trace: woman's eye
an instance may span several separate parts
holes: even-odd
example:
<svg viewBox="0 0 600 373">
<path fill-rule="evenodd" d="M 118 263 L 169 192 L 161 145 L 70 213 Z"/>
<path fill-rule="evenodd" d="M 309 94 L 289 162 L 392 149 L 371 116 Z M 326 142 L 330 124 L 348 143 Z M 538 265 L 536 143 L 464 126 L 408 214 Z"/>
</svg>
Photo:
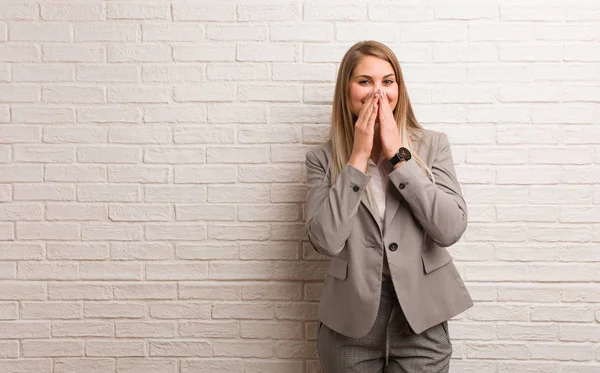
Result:
<svg viewBox="0 0 600 373">
<path fill-rule="evenodd" d="M 388 80 L 390 79 L 386 80 L 387 83 L 388 81 L 388 84 L 393 84 L 394 81 L 392 80 Z"/>
<path fill-rule="evenodd" d="M 359 84 L 368 83 L 368 81 L 364 80 L 360 81 L 359 80 Z"/>
</svg>

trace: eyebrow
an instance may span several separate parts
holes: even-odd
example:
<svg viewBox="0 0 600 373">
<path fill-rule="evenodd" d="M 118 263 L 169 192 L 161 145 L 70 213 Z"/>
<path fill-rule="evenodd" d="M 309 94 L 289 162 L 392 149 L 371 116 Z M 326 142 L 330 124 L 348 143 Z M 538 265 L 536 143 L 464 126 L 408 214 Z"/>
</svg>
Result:
<svg viewBox="0 0 600 373">
<path fill-rule="evenodd" d="M 370 78 L 368 79 L 372 78 L 371 76 L 363 74 L 356 76 L 356 78 L 363 77 Z M 392 73 L 387 75 L 386 75 L 382 78 L 386 78 L 390 76 L 394 76 L 396 74 Z"/>
</svg>

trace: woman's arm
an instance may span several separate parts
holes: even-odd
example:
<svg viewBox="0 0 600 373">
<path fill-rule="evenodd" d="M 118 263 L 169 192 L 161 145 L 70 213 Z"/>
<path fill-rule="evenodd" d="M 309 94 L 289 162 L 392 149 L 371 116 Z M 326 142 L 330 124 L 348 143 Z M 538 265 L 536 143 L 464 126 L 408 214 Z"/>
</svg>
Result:
<svg viewBox="0 0 600 373">
<path fill-rule="evenodd" d="M 437 149 L 431 172 L 435 175 L 435 185 L 422 171 L 413 158 L 407 161 L 391 172 L 389 178 L 408 203 L 414 215 L 429 236 L 440 246 L 447 247 L 457 242 L 463 234 L 467 226 L 467 206 L 462 194 L 456 175 L 449 141 L 445 133 L 440 133 Z"/>
<path fill-rule="evenodd" d="M 345 242 L 351 233 L 352 223 L 357 212 L 364 189 L 372 176 L 365 173 L 348 163 L 344 167 L 333 185 L 329 185 L 326 173 L 324 156 L 319 158 L 313 150 L 306 154 L 307 180 L 307 210 L 306 224 L 308 239 L 317 251 L 328 256 L 335 256 L 343 249 Z"/>
</svg>

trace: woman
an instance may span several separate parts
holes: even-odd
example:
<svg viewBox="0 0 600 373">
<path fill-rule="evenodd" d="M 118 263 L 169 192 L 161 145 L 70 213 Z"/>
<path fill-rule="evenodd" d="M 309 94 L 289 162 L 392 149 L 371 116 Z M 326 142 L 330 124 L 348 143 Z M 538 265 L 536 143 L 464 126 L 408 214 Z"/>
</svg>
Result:
<svg viewBox="0 0 600 373">
<path fill-rule="evenodd" d="M 307 232 L 310 242 L 317 251 L 331 257 L 319 305 L 318 349 L 324 373 L 361 372 L 448 372 L 452 349 L 447 320 L 472 306 L 473 302 L 446 248 L 459 240 L 467 226 L 467 208 L 456 176 L 449 142 L 446 134 L 424 129 L 415 118 L 397 59 L 389 47 L 374 41 L 365 41 L 353 45 L 342 58 L 335 89 L 329 140 L 322 146 L 311 150 L 306 156 L 307 178 Z"/>
</svg>

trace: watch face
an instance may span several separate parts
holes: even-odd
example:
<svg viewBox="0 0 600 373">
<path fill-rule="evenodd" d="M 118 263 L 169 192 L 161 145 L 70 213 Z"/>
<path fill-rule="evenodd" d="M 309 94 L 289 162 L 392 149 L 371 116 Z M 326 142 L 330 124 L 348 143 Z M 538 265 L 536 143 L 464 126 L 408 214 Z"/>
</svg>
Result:
<svg viewBox="0 0 600 373">
<path fill-rule="evenodd" d="M 411 159 L 411 155 L 410 151 L 406 148 L 405 147 L 401 147 L 398 152 L 399 156 L 405 160 L 409 160 Z"/>
</svg>

